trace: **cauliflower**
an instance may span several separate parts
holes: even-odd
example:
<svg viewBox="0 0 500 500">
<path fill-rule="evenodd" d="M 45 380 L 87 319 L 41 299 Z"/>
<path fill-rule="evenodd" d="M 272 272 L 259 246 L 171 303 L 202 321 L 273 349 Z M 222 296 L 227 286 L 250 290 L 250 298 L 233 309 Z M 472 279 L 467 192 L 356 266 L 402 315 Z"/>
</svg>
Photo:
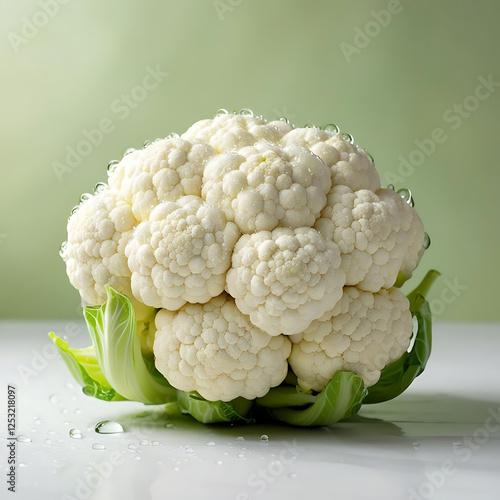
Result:
<svg viewBox="0 0 500 500">
<path fill-rule="evenodd" d="M 367 387 L 375 384 L 379 378 L 381 370 L 389 363 L 399 358 L 408 348 L 413 326 L 412 318 L 409 309 L 409 302 L 405 295 L 397 288 L 385 289 L 375 293 L 360 290 L 354 287 L 345 287 L 342 297 L 335 307 L 321 318 L 313 322 L 304 330 L 300 340 L 294 343 L 289 362 L 297 377 L 299 385 L 305 390 L 321 391 L 338 371 L 345 370 L 354 372 L 361 376 Z"/>
<path fill-rule="evenodd" d="M 265 395 L 270 388 L 280 384 L 286 376 L 288 366 L 287 362 L 291 349 L 290 339 L 282 335 L 273 337 L 254 325 L 247 316 L 238 309 L 233 298 L 224 293 L 204 304 L 188 304 L 176 312 L 161 310 L 156 317 L 157 330 L 154 347 L 158 370 L 177 388 L 186 391 L 197 390 L 205 399 L 229 401 L 240 396 L 249 399 Z"/>
<path fill-rule="evenodd" d="M 139 150 L 128 150 L 120 162 L 110 162 L 108 185 L 101 185 L 94 195 L 85 196 L 68 221 L 68 239 L 61 251 L 70 281 L 88 306 L 85 311 L 96 357 L 72 349 L 53 335 L 62 355 L 88 392 L 108 400 L 128 399 L 132 393 L 137 401 L 151 402 L 176 396 L 181 409 L 204 421 L 226 421 L 242 419 L 252 411 L 254 399 L 277 419 L 300 425 L 337 420 L 356 411 L 372 387 L 372 401 L 401 392 L 424 367 L 429 353 L 407 351 L 413 332 L 412 314 L 419 319 L 417 351 L 430 344 L 429 309 L 424 297 L 438 272 L 432 272 L 408 300 L 397 288 L 418 265 L 428 239 L 410 199 L 382 186 L 371 157 L 334 126 L 299 128 L 281 120 L 268 122 L 245 109 L 241 114 L 222 112 L 192 125 L 184 134 L 158 139 Z M 114 366 L 127 376 L 124 384 L 119 383 Z M 117 341 L 122 346 L 119 354 L 111 348 Z M 294 416 L 282 409 L 287 406 L 295 408 Z M 106 358 L 124 353 L 123 359 Z"/>
</svg>

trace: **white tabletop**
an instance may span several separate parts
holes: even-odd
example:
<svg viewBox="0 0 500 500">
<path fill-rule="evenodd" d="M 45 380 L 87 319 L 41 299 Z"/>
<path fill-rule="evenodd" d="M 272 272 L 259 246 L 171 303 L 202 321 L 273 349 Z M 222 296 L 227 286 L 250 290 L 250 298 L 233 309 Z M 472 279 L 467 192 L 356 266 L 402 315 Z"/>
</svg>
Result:
<svg viewBox="0 0 500 500">
<path fill-rule="evenodd" d="M 385 403 L 364 406 L 356 417 L 331 427 L 301 429 L 271 425 L 221 427 L 198 424 L 189 417 L 164 418 L 162 408 L 127 402 L 109 403 L 86 397 L 72 379 L 63 362 L 57 358 L 46 333 L 53 329 L 58 335 L 68 331 L 73 337 L 69 344 L 82 347 L 90 342 L 83 328 L 75 330 L 69 322 L 24 322 L 2 321 L 0 325 L 2 394 L 0 432 L 3 442 L 0 462 L 3 472 L 0 498 L 31 499 L 35 498 L 111 500 L 204 499 L 230 500 L 263 499 L 450 499 L 500 499 L 500 324 L 439 324 L 435 325 L 433 352 L 426 370 L 401 397 Z M 16 386 L 16 436 L 16 496 L 9 497 L 7 480 L 9 449 L 7 435 L 7 384 Z M 126 431 L 118 434 L 97 434 L 93 428 L 103 419 L 120 422 Z M 81 439 L 70 438 L 70 429 L 81 430 Z M 260 440 L 265 433 L 269 441 Z"/>
</svg>

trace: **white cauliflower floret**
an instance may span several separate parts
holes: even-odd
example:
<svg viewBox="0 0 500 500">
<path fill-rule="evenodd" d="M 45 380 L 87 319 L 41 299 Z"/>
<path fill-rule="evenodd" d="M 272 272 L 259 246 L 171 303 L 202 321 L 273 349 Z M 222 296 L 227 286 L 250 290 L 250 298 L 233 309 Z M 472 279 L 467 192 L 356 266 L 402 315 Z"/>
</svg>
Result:
<svg viewBox="0 0 500 500">
<path fill-rule="evenodd" d="M 112 190 L 104 190 L 84 201 L 68 221 L 68 241 L 62 253 L 62 257 L 66 263 L 66 270 L 71 283 L 79 292 L 84 301 L 91 305 L 100 305 L 106 301 L 106 286 L 110 286 L 123 293 L 130 292 L 130 272 L 125 254 L 125 247 L 132 235 L 132 230 L 137 222 L 133 215 L 131 206 L 121 199 L 119 194 Z"/>
<path fill-rule="evenodd" d="M 125 156 L 115 168 L 109 179 L 109 185 L 121 193 L 124 200 L 131 204 L 134 215 L 139 221 L 147 220 L 151 212 L 158 203 L 166 201 L 174 201 L 183 196 L 188 195 L 200 196 L 204 164 L 215 152 L 212 147 L 198 141 L 192 143 L 178 138 L 169 138 L 155 141 L 144 149 L 135 151 Z"/>
<path fill-rule="evenodd" d="M 154 344 L 157 368 L 175 388 L 185 391 L 198 391 L 205 399 L 229 401 L 241 396 L 248 399 L 264 396 L 270 388 L 279 385 L 285 378 L 288 366 L 287 361 L 291 348 L 290 340 L 283 336 L 271 336 L 255 326 L 238 309 L 230 296 L 223 294 L 204 304 L 188 304 L 176 312 L 161 310 L 156 317 L 157 331 Z"/>
<path fill-rule="evenodd" d="M 271 231 L 279 225 L 292 228 L 312 226 L 326 204 L 326 196 L 331 184 L 329 170 L 320 159 L 305 148 L 291 146 L 283 149 L 276 145 L 266 142 L 259 142 L 252 146 L 243 148 L 238 151 L 217 156 L 207 163 L 204 173 L 202 195 L 206 200 L 222 208 L 229 220 L 234 221 L 244 233 L 266 230 Z"/>
<path fill-rule="evenodd" d="M 297 145 L 308 148 L 321 159 L 331 169 L 332 187 L 339 185 L 349 186 L 352 190 L 367 189 L 374 191 L 380 188 L 380 179 L 372 161 L 365 151 L 345 139 L 342 135 L 312 127 L 310 128 L 296 128 L 287 133 L 281 140 L 282 146 Z"/>
<path fill-rule="evenodd" d="M 272 335 L 285 334 L 289 335 L 301 332 L 313 321 L 332 308 L 340 298 L 345 281 L 345 274 L 340 268 L 341 261 L 338 247 L 312 228 L 305 227 L 296 229 L 278 228 L 271 232 L 263 231 L 250 235 L 243 235 L 236 245 L 233 255 L 231 268 L 227 274 L 227 291 L 233 296 L 240 311 L 250 316 L 252 323 Z"/>
<path fill-rule="evenodd" d="M 408 300 L 398 288 L 385 289 L 375 294 L 365 291 L 361 291 L 354 287 L 345 287 L 343 297 L 334 308 L 322 318 L 312 323 L 303 333 L 301 340 L 294 342 L 289 360 L 290 365 L 297 377 L 299 385 L 305 390 L 322 391 L 337 372 L 344 370 L 355 372 L 363 379 L 366 387 L 373 385 L 379 380 L 381 371 L 387 364 L 400 358 L 408 348 L 412 334 L 413 324 Z"/>
<path fill-rule="evenodd" d="M 219 153 L 224 153 L 255 144 L 258 140 L 263 140 L 271 142 L 278 142 L 284 134 L 292 130 L 291 126 L 281 121 L 266 122 L 265 120 L 249 115 L 231 114 L 223 114 L 212 119 L 207 119 L 199 121 L 194 124 L 181 136 L 188 141 L 200 140 L 210 145 Z"/>
<path fill-rule="evenodd" d="M 231 252 L 240 235 L 238 228 L 233 222 L 227 222 L 223 212 L 218 208 L 194 196 L 186 196 L 175 202 L 162 203 L 154 209 L 149 220 L 141 223 L 126 248 L 129 266 L 132 273 L 132 290 L 136 298 L 150 306 L 174 310 L 189 302 L 206 302 L 224 291 L 226 272 L 231 262 Z"/>
<path fill-rule="evenodd" d="M 415 211 L 395 192 L 383 188 L 375 193 L 369 190 L 359 190 L 354 192 L 346 186 L 335 186 L 328 197 L 328 203 L 314 227 L 320 231 L 325 237 L 332 240 L 339 246 L 342 257 L 342 268 L 346 274 L 346 285 L 351 286 L 355 285 L 364 290 L 376 292 L 382 288 L 389 288 L 393 286 L 405 261 L 407 267 L 417 263 L 416 259 L 422 245 L 423 235 L 423 226 Z"/>
</svg>

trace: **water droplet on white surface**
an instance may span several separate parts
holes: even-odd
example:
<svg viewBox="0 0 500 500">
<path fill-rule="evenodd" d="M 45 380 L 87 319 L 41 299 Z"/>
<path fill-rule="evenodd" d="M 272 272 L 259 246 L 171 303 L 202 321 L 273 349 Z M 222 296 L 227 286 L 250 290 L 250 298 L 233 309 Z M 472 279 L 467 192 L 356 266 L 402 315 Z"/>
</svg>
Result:
<svg viewBox="0 0 500 500">
<path fill-rule="evenodd" d="M 53 435 L 52 436 L 56 435 L 56 432 L 54 430 L 50 430 L 46 433 L 49 435 Z"/>
<path fill-rule="evenodd" d="M 133 459 L 139 460 L 142 458 L 138 455 L 137 455 L 133 457 L 135 458 Z"/>
<path fill-rule="evenodd" d="M 185 450 L 185 452 L 190 454 L 194 453 L 194 449 L 190 448 L 192 447 L 187 447 Z"/>
<path fill-rule="evenodd" d="M 239 458 L 245 458 L 245 455 L 242 453 L 240 453 L 236 456 Z"/>
<path fill-rule="evenodd" d="M 49 397 L 49 401 L 54 404 L 56 404 L 60 403 L 60 401 L 58 397 L 54 394 Z"/>
<path fill-rule="evenodd" d="M 239 442 L 245 441 L 245 440 L 243 436 L 239 436 L 234 439 L 237 441 L 241 441 Z"/>
<path fill-rule="evenodd" d="M 141 442 L 140 440 L 140 445 L 143 446 L 148 446 L 150 445 L 150 441 L 146 440 L 142 440 Z"/>
<path fill-rule="evenodd" d="M 96 424 L 95 428 L 95 432 L 101 434 L 108 434 L 123 433 L 124 431 L 122 425 L 115 421 L 107 420 L 100 422 Z"/>
<path fill-rule="evenodd" d="M 104 450 L 106 449 L 104 445 L 99 443 L 94 443 L 92 446 L 93 449 L 96 450 Z"/>
<path fill-rule="evenodd" d="M 261 442 L 266 442 L 266 444 L 269 440 L 269 439 L 268 435 L 265 435 L 265 434 L 261 436 L 260 439 Z"/>
<path fill-rule="evenodd" d="M 452 441 L 452 446 L 455 448 L 461 448 L 462 446 L 462 442 L 458 441 L 454 441 L 453 443 Z"/>
<path fill-rule="evenodd" d="M 176 427 L 172 424 L 170 423 L 169 423 L 165 424 L 166 429 L 167 428 L 171 428 L 169 429 L 174 428 Z"/>
<path fill-rule="evenodd" d="M 47 438 L 44 442 L 45 445 L 50 446 L 52 445 L 52 440 L 48 439 Z"/>
<path fill-rule="evenodd" d="M 77 414 L 81 414 L 82 411 L 81 408 L 76 408 L 78 409 L 75 409 L 74 413 Z"/>
<path fill-rule="evenodd" d="M 413 448 L 417 449 L 422 445 L 418 442 L 416 441 L 412 443 Z"/>
<path fill-rule="evenodd" d="M 220 460 L 219 460 L 217 461 L 216 462 L 217 465 L 221 465 L 224 463 Z"/>
<path fill-rule="evenodd" d="M 151 444 L 154 446 L 158 446 L 161 444 L 157 441 L 153 441 Z"/>
<path fill-rule="evenodd" d="M 41 425 L 42 424 L 42 420 L 39 418 L 35 417 L 34 419 L 34 423 L 37 425 Z"/>
<path fill-rule="evenodd" d="M 82 438 L 82 434 L 80 430 L 76 429 L 71 429 L 69 432 L 69 436 L 74 439 L 80 439 Z"/>
<path fill-rule="evenodd" d="M 333 134 L 338 134 L 340 131 L 339 127 L 337 125 L 333 124 L 328 124 L 323 127 L 324 130 Z"/>
<path fill-rule="evenodd" d="M 215 446 L 215 442 L 211 441 L 210 441 L 206 443 L 206 446 Z"/>
<path fill-rule="evenodd" d="M 33 441 L 28 436 L 24 435 L 21 435 L 17 436 L 16 440 L 19 442 L 27 443 Z"/>
<path fill-rule="evenodd" d="M 137 450 L 137 445 L 133 444 L 129 444 L 128 447 L 128 449 L 136 451 L 134 450 Z"/>
</svg>

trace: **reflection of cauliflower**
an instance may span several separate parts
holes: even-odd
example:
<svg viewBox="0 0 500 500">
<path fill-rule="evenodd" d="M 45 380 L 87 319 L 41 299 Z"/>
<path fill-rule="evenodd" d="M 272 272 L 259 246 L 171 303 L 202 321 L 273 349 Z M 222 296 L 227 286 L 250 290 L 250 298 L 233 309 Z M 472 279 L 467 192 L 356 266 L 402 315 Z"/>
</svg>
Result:
<svg viewBox="0 0 500 500">
<path fill-rule="evenodd" d="M 85 200 L 68 222 L 68 241 L 62 251 L 70 280 L 87 303 L 94 305 L 104 302 L 108 285 L 129 296 L 143 325 L 139 330 L 144 353 L 150 352 L 152 342 L 157 367 L 174 387 L 187 391 L 196 390 L 206 398 L 227 401 L 240 395 L 250 399 L 262 396 L 284 379 L 289 361 L 303 387 L 320 391 L 337 370 L 351 370 L 361 375 L 367 386 L 376 382 L 382 368 L 405 351 L 412 331 L 408 303 L 393 284 L 411 275 L 423 252 L 424 228 L 414 209 L 392 190 L 381 189 L 379 177 L 369 156 L 335 128 L 295 128 L 282 121 L 269 122 L 247 113 L 222 115 L 195 123 L 182 136 L 172 135 L 128 154 L 110 170 L 108 188 Z M 289 360 L 290 338 L 295 342 Z M 155 313 L 157 332 L 152 327 Z"/>
</svg>

